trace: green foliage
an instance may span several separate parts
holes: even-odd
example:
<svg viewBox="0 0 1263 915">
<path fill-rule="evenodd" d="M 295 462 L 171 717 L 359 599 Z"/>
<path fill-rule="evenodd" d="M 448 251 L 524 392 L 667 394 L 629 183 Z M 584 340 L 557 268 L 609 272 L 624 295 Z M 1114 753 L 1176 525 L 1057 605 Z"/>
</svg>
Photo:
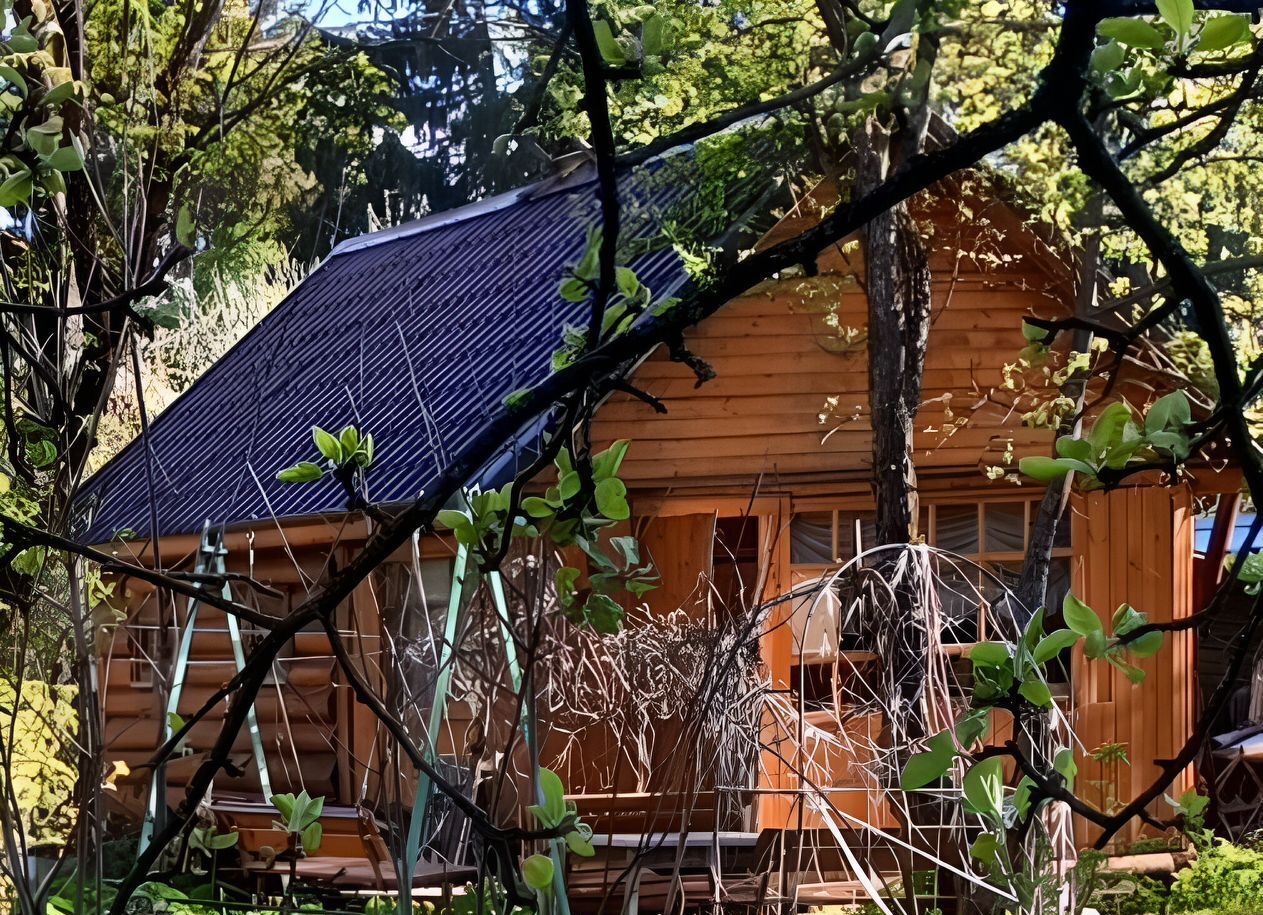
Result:
<svg viewBox="0 0 1263 915">
<path fill-rule="evenodd" d="M 362 180 L 356 165 L 374 148 L 374 127 L 402 127 L 402 119 L 392 103 L 390 79 L 363 54 L 329 48 L 301 20 L 280 20 L 269 30 L 269 52 L 237 53 L 252 40 L 254 9 L 240 0 L 217 5 L 203 0 L 175 5 L 108 0 L 93 4 L 86 17 L 87 42 L 93 53 L 90 108 L 112 162 L 127 163 L 169 192 L 172 204 L 167 217 L 173 234 L 183 242 L 211 242 L 218 249 L 213 257 L 222 265 L 232 261 L 235 248 L 269 245 L 271 265 L 284 259 L 284 241 L 291 231 L 290 216 L 319 192 L 314 178 L 301 162 L 306 151 L 324 142 L 348 154 L 346 181 Z M 106 175 L 110 193 L 123 193 L 127 178 L 121 167 Z M 191 39 L 199 51 L 189 54 Z"/>
<path fill-rule="evenodd" d="M 7 773 L 0 768 L 0 781 L 11 777 L 13 784 L 4 786 L 15 798 L 27 845 L 31 847 L 63 845 L 75 821 L 74 793 L 77 781 L 73 750 L 78 724 L 75 702 L 76 688 L 68 686 L 53 686 L 40 681 L 29 680 L 21 684 L 20 697 L 15 685 L 7 677 L 0 680 L 0 743 L 13 747 Z"/>
<path fill-rule="evenodd" d="M 639 78 L 619 81 L 611 86 L 610 110 L 616 136 L 625 144 L 642 145 L 695 123 L 702 123 L 737 105 L 778 94 L 799 85 L 805 73 L 815 69 L 812 54 L 828 54 L 823 28 L 812 0 L 721 0 L 703 5 L 689 0 L 664 0 L 653 5 L 630 0 L 603 0 L 593 5 L 598 40 L 605 60 L 616 66 L 633 66 L 639 69 Z M 548 138 L 588 136 L 588 119 L 581 106 L 582 78 L 578 68 L 567 62 L 548 86 L 550 106 L 541 129 Z M 532 64 L 537 73 L 542 70 L 548 56 L 542 49 Z"/>
<path fill-rule="evenodd" d="M 311 798 L 304 789 L 297 797 L 291 793 L 273 795 L 269 800 L 281 816 L 278 820 L 273 821 L 273 827 L 287 834 L 289 843 L 297 850 L 308 852 L 316 852 L 322 843 L 323 831 L 320 819 L 324 804 L 324 797 Z"/>
<path fill-rule="evenodd" d="M 566 565 L 555 573 L 558 600 L 566 617 L 577 624 L 589 624 L 602 633 L 615 633 L 621 628 L 623 609 L 613 596 L 623 591 L 638 596 L 657 586 L 658 577 L 651 563 L 640 556 L 639 544 L 632 536 L 605 536 L 606 529 L 630 517 L 626 486 L 617 475 L 630 443 L 621 439 L 589 459 L 590 479 L 584 481 L 585 469 L 576 466 L 568 450 L 562 447 L 555 460 L 556 482 L 540 496 L 526 496 L 510 521 L 513 497 L 511 482 L 500 489 L 477 493 L 470 498 L 466 510 L 451 509 L 438 512 L 437 523 L 452 531 L 459 543 L 485 555 L 494 555 L 505 537 L 546 537 L 557 547 L 578 546 L 592 565 L 586 588 L 580 588 L 581 570 Z"/>
<path fill-rule="evenodd" d="M 987 732 L 993 712 L 1005 711 L 1016 717 L 1049 713 L 1055 703 L 1044 674 L 1044 667 L 1082 639 L 1088 658 L 1103 658 L 1123 670 L 1136 683 L 1144 674 L 1126 661 L 1128 651 L 1146 658 L 1161 646 L 1161 633 L 1156 633 L 1156 646 L 1147 635 L 1128 646 L 1118 639 L 1145 623 L 1145 616 L 1124 603 L 1113 616 L 1114 637 L 1110 637 L 1097 613 L 1072 595 L 1066 596 L 1061 613 L 1067 628 L 1045 632 L 1043 611 L 1036 612 L 1016 642 L 981 642 L 971 647 L 972 687 L 968 713 L 958 721 L 954 730 L 938 732 L 927 741 L 923 751 L 910 755 L 901 774 L 901 788 L 909 792 L 936 786 L 960 760 L 964 772 L 961 781 L 963 807 L 981 819 L 986 830 L 971 846 L 970 853 L 990 875 L 1026 905 L 1034 898 L 1040 881 L 1008 859 L 1007 831 L 1035 816 L 1054 796 L 1047 782 L 1072 793 L 1078 773 L 1072 748 L 1058 748 L 1047 771 L 1037 772 L 1039 779 L 1024 771 L 1011 796 L 1006 797 L 1003 754 L 972 751 Z"/>
<path fill-rule="evenodd" d="M 1235 844 L 1220 840 L 1210 840 L 1200 848 L 1198 856 L 1189 866 L 1178 872 L 1169 887 L 1154 879 L 1127 875 L 1103 875 L 1098 872 L 1090 883 L 1093 889 L 1089 904 L 1104 915 L 1177 915 L 1181 913 L 1202 913 L 1220 915 L 1252 915 L 1259 911 L 1259 899 L 1263 891 L 1263 852 L 1255 843 Z M 1089 854 L 1087 861 L 1096 860 Z"/>
<path fill-rule="evenodd" d="M 355 426 L 347 425 L 336 436 L 319 427 L 312 427 L 313 441 L 324 464 L 304 460 L 277 473 L 277 480 L 286 483 L 307 483 L 322 479 L 326 472 L 363 472 L 372 464 L 374 453 L 373 436 L 369 434 L 362 436 Z"/>
<path fill-rule="evenodd" d="M 635 319 L 652 306 L 656 309 L 668 308 L 679 300 L 668 298 L 655 302 L 652 290 L 641 282 L 634 270 L 626 266 L 615 266 L 616 293 L 606 302 L 601 324 L 599 343 L 616 336 L 631 326 Z M 602 234 L 598 228 L 589 229 L 584 251 L 579 260 L 567 273 L 558 287 L 558 294 L 567 301 L 578 303 L 587 300 L 597 289 L 600 266 L 599 262 Z M 566 368 L 583 355 L 589 344 L 586 328 L 568 326 L 563 331 L 563 346 L 552 355 L 552 367 L 555 372 Z"/>
<path fill-rule="evenodd" d="M 1189 401 L 1185 393 L 1177 391 L 1162 397 L 1153 403 L 1142 419 L 1126 402 L 1113 402 L 1100 413 L 1086 437 L 1067 435 L 1059 437 L 1056 444 L 1058 457 L 1028 456 L 1019 461 L 1019 471 L 1037 482 L 1050 483 L 1061 479 L 1070 471 L 1081 475 L 1081 489 L 1098 489 L 1118 480 L 1129 471 L 1159 463 L 1173 467 L 1189 457 L 1191 444 L 1186 430 L 1192 421 Z"/>
</svg>

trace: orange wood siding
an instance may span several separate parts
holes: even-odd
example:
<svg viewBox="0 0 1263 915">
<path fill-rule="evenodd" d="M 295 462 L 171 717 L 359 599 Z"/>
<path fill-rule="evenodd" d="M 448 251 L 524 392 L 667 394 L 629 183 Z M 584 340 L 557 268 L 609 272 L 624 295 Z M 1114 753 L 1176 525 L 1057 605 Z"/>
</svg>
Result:
<svg viewBox="0 0 1263 915">
<path fill-rule="evenodd" d="M 1074 592 L 1107 622 L 1120 604 L 1127 603 L 1148 614 L 1151 621 L 1164 622 L 1192 615 L 1193 527 L 1192 497 L 1188 490 L 1138 487 L 1080 496 L 1074 500 Z M 1081 754 L 1078 785 L 1081 795 L 1099 807 L 1130 801 L 1160 774 L 1153 760 L 1174 757 L 1192 731 L 1197 709 L 1193 634 L 1185 632 L 1168 634 L 1162 649 L 1155 657 L 1134 662 L 1147 674 L 1142 684 L 1132 684 L 1123 673 L 1104 661 L 1088 661 L 1078 647 L 1073 664 L 1076 733 L 1089 753 L 1105 743 L 1124 743 L 1131 765 L 1105 766 Z M 1176 796 L 1193 784 L 1189 769 L 1169 792 Z M 1150 809 L 1159 818 L 1170 818 L 1172 810 L 1160 799 Z M 1097 831 L 1080 826 L 1079 838 L 1085 841 L 1095 838 Z M 1140 831 L 1134 827 L 1119 836 L 1122 843 Z"/>
<path fill-rule="evenodd" d="M 871 432 L 867 390 L 866 299 L 858 282 L 841 272 L 855 269 L 835 256 L 825 259 L 821 276 L 773 281 L 732 301 L 685 336 L 690 349 L 713 367 L 718 377 L 698 387 L 692 371 L 659 349 L 634 372 L 633 384 L 665 402 L 667 415 L 656 415 L 648 405 L 626 394 L 613 395 L 598 415 L 593 434 L 601 443 L 625 437 L 633 442 L 621 472 L 632 486 L 743 483 L 761 474 L 771 478 L 866 479 L 871 462 Z M 1047 431 L 1024 428 L 1004 401 L 1002 370 L 1023 349 L 1022 316 L 1030 313 L 1053 314 L 1059 306 L 1038 288 L 1042 279 L 1027 272 L 992 272 L 938 261 L 933 286 L 934 313 L 927 354 L 922 405 L 916 424 L 916 461 L 919 472 L 964 472 L 983 482 L 982 466 L 998 463 L 1011 441 L 1018 453 L 1046 453 L 1052 443 Z M 856 328 L 859 342 L 844 347 L 838 344 L 837 328 Z"/>
</svg>

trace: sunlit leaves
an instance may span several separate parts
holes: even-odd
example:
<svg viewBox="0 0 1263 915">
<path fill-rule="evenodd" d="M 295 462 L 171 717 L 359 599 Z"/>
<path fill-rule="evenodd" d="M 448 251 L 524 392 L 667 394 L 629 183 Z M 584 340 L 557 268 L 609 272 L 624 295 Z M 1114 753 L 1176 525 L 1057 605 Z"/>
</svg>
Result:
<svg viewBox="0 0 1263 915">
<path fill-rule="evenodd" d="M 555 457 L 556 482 L 541 493 L 522 497 L 515 511 L 512 485 L 470 494 L 465 508 L 451 508 L 437 513 L 436 522 L 453 533 L 459 543 L 474 550 L 493 554 L 505 537 L 545 537 L 556 547 L 578 546 L 589 562 L 586 581 L 580 569 L 565 565 L 556 572 L 555 584 L 561 612 L 574 623 L 589 625 L 598 632 L 612 634 L 620 630 L 625 610 L 614 595 L 625 592 L 637 598 L 658 585 L 658 576 L 650 560 L 641 556 L 639 544 L 632 536 L 609 536 L 606 529 L 632 516 L 626 485 L 617 475 L 630 443 L 621 439 L 602 451 L 588 456 L 585 466 L 577 466 L 568 449 L 562 448 Z"/>
<path fill-rule="evenodd" d="M 533 854 L 524 860 L 522 866 L 522 876 L 528 886 L 537 891 L 545 891 L 551 888 L 554 874 L 554 864 L 548 856 L 541 854 Z"/>
<path fill-rule="evenodd" d="M 996 825 L 1001 821 L 1004 797 L 1003 790 L 1003 758 L 994 755 L 975 764 L 965 774 L 962 786 L 966 810 L 980 816 Z"/>
<path fill-rule="evenodd" d="M 347 425 L 336 435 L 318 427 L 312 427 L 312 438 L 317 451 L 323 460 L 323 464 L 309 461 L 303 461 L 277 472 L 277 479 L 281 482 L 291 484 L 309 483 L 322 479 L 327 472 L 362 472 L 371 466 L 374 458 L 374 446 L 372 434 L 362 435 L 355 426 Z"/>
<path fill-rule="evenodd" d="M 1221 51 L 1249 42 L 1252 36 L 1248 18 L 1241 15 L 1223 15 L 1208 19 L 1202 27 L 1196 47 L 1196 51 L 1209 53 Z"/>
<path fill-rule="evenodd" d="M 1152 404 L 1143 419 L 1125 402 L 1114 402 L 1104 409 L 1083 438 L 1068 435 L 1059 437 L 1056 444 L 1058 457 L 1028 456 L 1019 461 L 1019 471 L 1037 482 L 1050 483 L 1060 480 L 1071 472 L 1081 475 L 1083 489 L 1099 488 L 1104 485 L 1102 478 L 1120 479 L 1129 467 L 1146 466 L 1155 461 L 1178 463 L 1188 459 L 1192 445 L 1186 429 L 1192 422 L 1190 406 L 1186 395 L 1177 391 L 1159 398 Z"/>
<path fill-rule="evenodd" d="M 1071 630 L 1083 636 L 1088 636 L 1102 629 L 1102 622 L 1093 610 L 1069 592 L 1064 598 L 1062 612 L 1065 623 Z"/>
<path fill-rule="evenodd" d="M 1098 27 L 1098 34 L 1116 41 L 1123 45 L 1139 48 L 1158 49 L 1165 46 L 1166 38 L 1159 30 L 1145 20 L 1130 18 L 1113 18 L 1103 20 Z"/>
</svg>

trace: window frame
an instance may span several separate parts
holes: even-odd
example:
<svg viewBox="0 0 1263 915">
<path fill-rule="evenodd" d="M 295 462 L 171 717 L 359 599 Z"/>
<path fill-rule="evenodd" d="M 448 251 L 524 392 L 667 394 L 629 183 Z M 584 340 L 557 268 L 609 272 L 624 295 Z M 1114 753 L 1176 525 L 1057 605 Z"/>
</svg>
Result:
<svg viewBox="0 0 1263 915">
<path fill-rule="evenodd" d="M 938 510 L 943 507 L 970 507 L 975 508 L 977 551 L 958 554 L 985 567 L 1024 561 L 1030 541 L 1031 528 L 1042 495 L 1013 495 L 976 497 L 961 501 L 943 498 L 922 500 L 917 534 L 933 545 L 937 539 Z M 854 557 L 838 557 L 840 517 L 873 513 L 872 503 L 851 499 L 817 500 L 797 500 L 792 504 L 789 519 L 790 526 L 797 514 L 830 512 L 832 516 L 831 535 L 831 555 L 835 558 L 832 563 L 797 563 L 789 556 L 790 581 L 793 586 L 825 576 Z M 986 508 L 991 505 L 1023 503 L 1023 547 L 1021 551 L 987 549 Z M 985 641 L 988 637 L 987 606 L 985 602 L 978 606 L 977 641 Z M 1072 559 L 1074 554 L 1073 540 L 1068 535 L 1066 545 L 1054 546 L 1050 559 Z M 953 644 L 944 648 L 965 651 L 978 642 Z M 1068 508 L 1063 523 L 1069 522 Z"/>
</svg>

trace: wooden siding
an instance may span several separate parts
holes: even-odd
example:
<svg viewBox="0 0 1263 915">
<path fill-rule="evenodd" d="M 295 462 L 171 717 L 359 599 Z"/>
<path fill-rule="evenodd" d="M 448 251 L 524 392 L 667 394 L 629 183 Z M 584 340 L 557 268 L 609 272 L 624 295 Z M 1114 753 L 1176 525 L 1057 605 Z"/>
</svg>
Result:
<svg viewBox="0 0 1263 915">
<path fill-rule="evenodd" d="M 1078 788 L 1088 800 L 1101 808 L 1131 801 L 1160 774 L 1153 760 L 1174 758 L 1191 732 L 1197 713 L 1196 679 L 1193 633 L 1170 633 L 1157 656 L 1135 662 L 1146 674 L 1143 684 L 1132 684 L 1123 673 L 1104 661 L 1089 661 L 1077 647 L 1073 663 L 1074 727 L 1088 754 L 1080 754 Z M 1074 499 L 1074 592 L 1108 623 L 1117 606 L 1126 602 L 1149 615 L 1151 621 L 1164 622 L 1188 617 L 1192 613 L 1193 527 L 1192 497 L 1189 490 L 1134 487 L 1107 493 L 1090 493 Z M 1124 744 L 1130 765 L 1105 766 L 1089 757 L 1092 751 L 1107 743 Z M 1191 767 L 1167 793 L 1177 796 L 1193 784 Z M 1172 810 L 1160 798 L 1149 811 L 1160 818 L 1170 818 Z M 1093 840 L 1098 832 L 1080 825 L 1080 840 Z M 1121 842 L 1140 833 L 1135 826 L 1120 837 Z"/>
<path fill-rule="evenodd" d="M 660 348 L 634 371 L 633 385 L 662 400 L 669 412 L 659 417 L 645 403 L 626 394 L 613 395 L 598 415 L 593 434 L 602 443 L 624 437 L 634 441 L 621 471 L 631 484 L 647 487 L 748 482 L 759 476 L 793 482 L 811 478 L 866 479 L 872 462 L 866 349 L 867 304 L 863 286 L 864 265 L 856 245 L 838 245 L 819 259 L 820 275 L 772 280 L 733 300 L 684 336 L 690 350 L 713 367 L 717 377 L 698 387 L 693 371 Z M 934 232 L 930 239 L 933 309 L 915 443 L 918 472 L 980 475 L 984 465 L 999 463 L 1011 442 L 1017 455 L 1048 452 L 1051 442 L 1048 432 L 1023 428 L 1000 387 L 1005 364 L 1015 362 L 1023 346 L 1022 317 L 1032 313 L 1049 316 L 1065 310 L 1064 279 L 1048 268 L 1046 258 L 1037 257 L 1031 237 L 1018 224 L 997 235 L 1000 210 L 1014 221 L 1008 208 L 993 208 L 985 241 L 981 217 L 937 205 L 920 213 Z M 806 202 L 767 236 L 770 243 L 815 221 Z M 826 186 L 812 198 L 818 207 L 831 193 Z"/>
</svg>

